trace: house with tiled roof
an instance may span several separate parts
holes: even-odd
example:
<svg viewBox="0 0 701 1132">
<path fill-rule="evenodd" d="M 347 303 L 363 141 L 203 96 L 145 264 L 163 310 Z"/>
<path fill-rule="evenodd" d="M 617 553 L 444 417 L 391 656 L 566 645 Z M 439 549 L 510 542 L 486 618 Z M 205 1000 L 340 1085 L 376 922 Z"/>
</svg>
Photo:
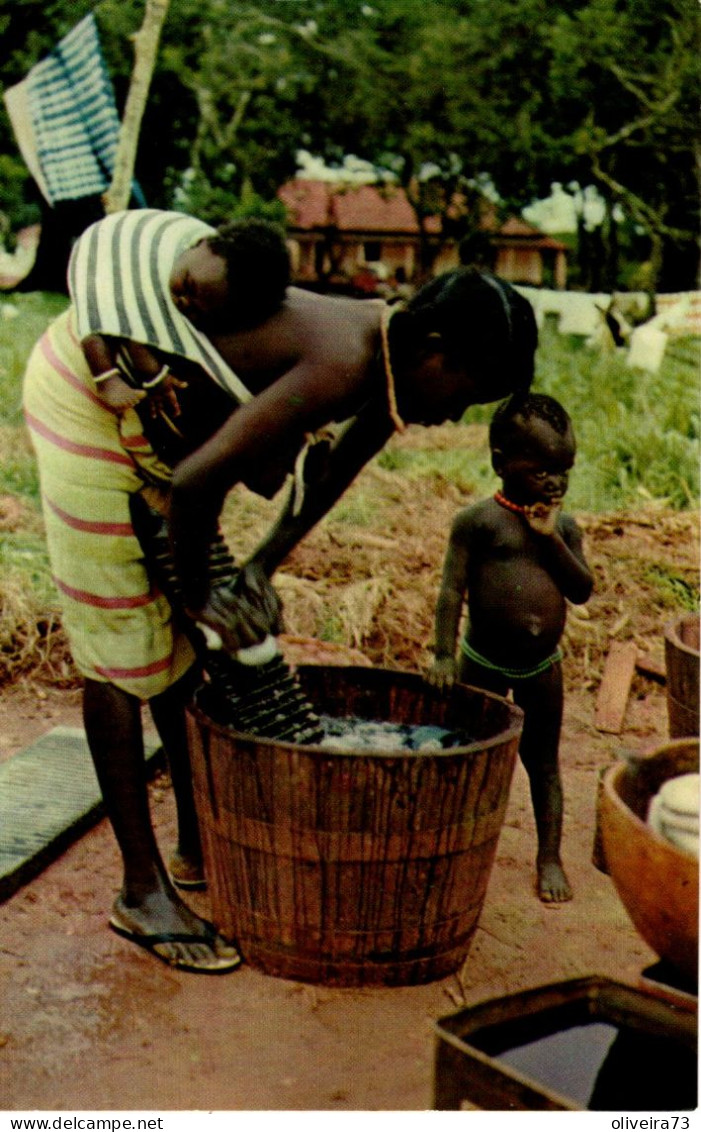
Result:
<svg viewBox="0 0 701 1132">
<path fill-rule="evenodd" d="M 389 280 L 398 283 L 415 281 L 422 268 L 422 252 L 428 249 L 433 274 L 455 267 L 460 261 L 460 249 L 455 240 L 443 237 L 439 217 L 426 217 L 422 230 L 416 213 L 404 189 L 398 185 L 352 184 L 297 178 L 282 186 L 277 195 L 287 208 L 289 240 L 294 276 L 298 282 L 310 285 L 346 286 L 358 292 L 373 292 L 380 281 Z M 512 282 L 563 287 L 566 283 L 566 246 L 514 217 L 498 228 L 493 207 L 485 207 L 480 225 L 488 243 L 490 264 L 497 274 Z"/>
<path fill-rule="evenodd" d="M 287 207 L 294 275 L 299 281 L 314 282 L 323 279 L 352 281 L 369 272 L 377 277 L 402 275 L 410 280 L 416 272 L 420 230 L 416 215 L 403 189 L 397 186 L 355 185 L 314 181 L 298 178 L 282 186 L 277 195 Z"/>
<path fill-rule="evenodd" d="M 535 286 L 547 285 L 557 289 L 564 289 L 567 281 L 567 245 L 546 234 L 519 218 L 512 216 L 495 232 L 490 234 L 490 241 L 494 255 L 494 271 L 507 281 Z"/>
</svg>

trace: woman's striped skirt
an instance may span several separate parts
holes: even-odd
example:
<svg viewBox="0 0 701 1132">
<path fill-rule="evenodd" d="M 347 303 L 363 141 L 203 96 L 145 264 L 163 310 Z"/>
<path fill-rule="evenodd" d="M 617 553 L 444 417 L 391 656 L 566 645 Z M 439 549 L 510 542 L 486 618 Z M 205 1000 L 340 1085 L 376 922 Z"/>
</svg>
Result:
<svg viewBox="0 0 701 1132">
<path fill-rule="evenodd" d="M 183 675 L 195 660 L 190 642 L 174 626 L 169 603 L 150 578 L 130 517 L 130 496 L 156 480 L 166 489 L 170 470 L 159 461 L 145 437 L 137 414 L 132 411 L 120 417 L 101 402 L 97 394 L 76 333 L 72 307 L 55 320 L 34 348 L 27 367 L 24 388 L 25 415 L 38 462 L 47 540 L 54 579 L 60 595 L 63 623 L 78 671 L 94 680 L 108 682 L 146 701 L 162 692 Z"/>
</svg>

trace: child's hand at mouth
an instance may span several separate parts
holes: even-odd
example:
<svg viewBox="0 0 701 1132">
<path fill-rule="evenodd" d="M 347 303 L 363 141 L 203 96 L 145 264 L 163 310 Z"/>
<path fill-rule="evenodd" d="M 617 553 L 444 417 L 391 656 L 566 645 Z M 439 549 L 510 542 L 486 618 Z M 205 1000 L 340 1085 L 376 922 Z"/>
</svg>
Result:
<svg viewBox="0 0 701 1132">
<path fill-rule="evenodd" d="M 523 508 L 523 514 L 529 526 L 537 533 L 545 535 L 551 535 L 555 532 L 558 516 L 562 508 L 562 502 L 559 498 L 550 502 L 537 502 Z"/>
</svg>

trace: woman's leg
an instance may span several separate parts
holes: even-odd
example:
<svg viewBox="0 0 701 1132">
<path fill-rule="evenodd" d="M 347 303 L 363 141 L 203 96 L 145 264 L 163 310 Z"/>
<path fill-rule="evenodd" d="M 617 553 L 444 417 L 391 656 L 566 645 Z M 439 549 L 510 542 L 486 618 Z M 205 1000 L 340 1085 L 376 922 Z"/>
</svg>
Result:
<svg viewBox="0 0 701 1132">
<path fill-rule="evenodd" d="M 237 951 L 218 936 L 212 938 L 207 924 L 184 904 L 170 882 L 158 849 L 150 816 L 139 700 L 112 685 L 86 679 L 84 693 L 84 719 L 87 737 L 106 809 L 123 858 L 124 876 L 122 889 L 115 903 L 111 924 L 118 932 L 153 951 L 160 958 L 173 965 L 195 970 L 216 971 L 232 969 L 238 962 Z"/>
<path fill-rule="evenodd" d="M 176 806 L 178 831 L 177 847 L 169 865 L 170 874 L 177 885 L 187 888 L 200 888 L 205 886 L 200 835 L 195 803 L 185 720 L 185 706 L 190 699 L 198 678 L 197 666 L 193 666 L 190 672 L 169 689 L 149 701 L 149 709 L 168 759 Z"/>
<path fill-rule="evenodd" d="M 151 823 L 148 799 L 143 740 L 139 700 L 113 685 L 86 679 L 83 698 L 83 715 L 87 738 L 108 816 L 122 854 L 124 867 L 124 882 L 122 897 L 126 904 L 138 904 L 142 895 L 160 887 L 162 865 Z"/>
</svg>

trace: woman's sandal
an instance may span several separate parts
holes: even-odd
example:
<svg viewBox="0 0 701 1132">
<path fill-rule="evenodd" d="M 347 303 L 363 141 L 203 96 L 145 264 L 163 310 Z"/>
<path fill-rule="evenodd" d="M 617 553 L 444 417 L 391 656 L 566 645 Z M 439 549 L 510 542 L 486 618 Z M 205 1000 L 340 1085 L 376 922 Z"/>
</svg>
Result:
<svg viewBox="0 0 701 1132">
<path fill-rule="evenodd" d="M 151 954 L 173 969 L 202 974 L 224 974 L 234 970 L 241 964 L 242 960 L 237 950 L 219 936 L 214 925 L 204 920 L 206 930 L 204 934 L 186 933 L 170 933 L 166 932 L 146 934 L 135 932 L 120 924 L 113 916 L 109 921 L 109 927 L 118 935 L 146 950 Z M 208 946 L 212 952 L 215 963 L 198 963 L 194 960 L 171 958 L 155 950 L 160 944 L 178 943 Z M 214 948 L 218 941 L 226 945 L 231 955 L 217 955 Z"/>
</svg>

